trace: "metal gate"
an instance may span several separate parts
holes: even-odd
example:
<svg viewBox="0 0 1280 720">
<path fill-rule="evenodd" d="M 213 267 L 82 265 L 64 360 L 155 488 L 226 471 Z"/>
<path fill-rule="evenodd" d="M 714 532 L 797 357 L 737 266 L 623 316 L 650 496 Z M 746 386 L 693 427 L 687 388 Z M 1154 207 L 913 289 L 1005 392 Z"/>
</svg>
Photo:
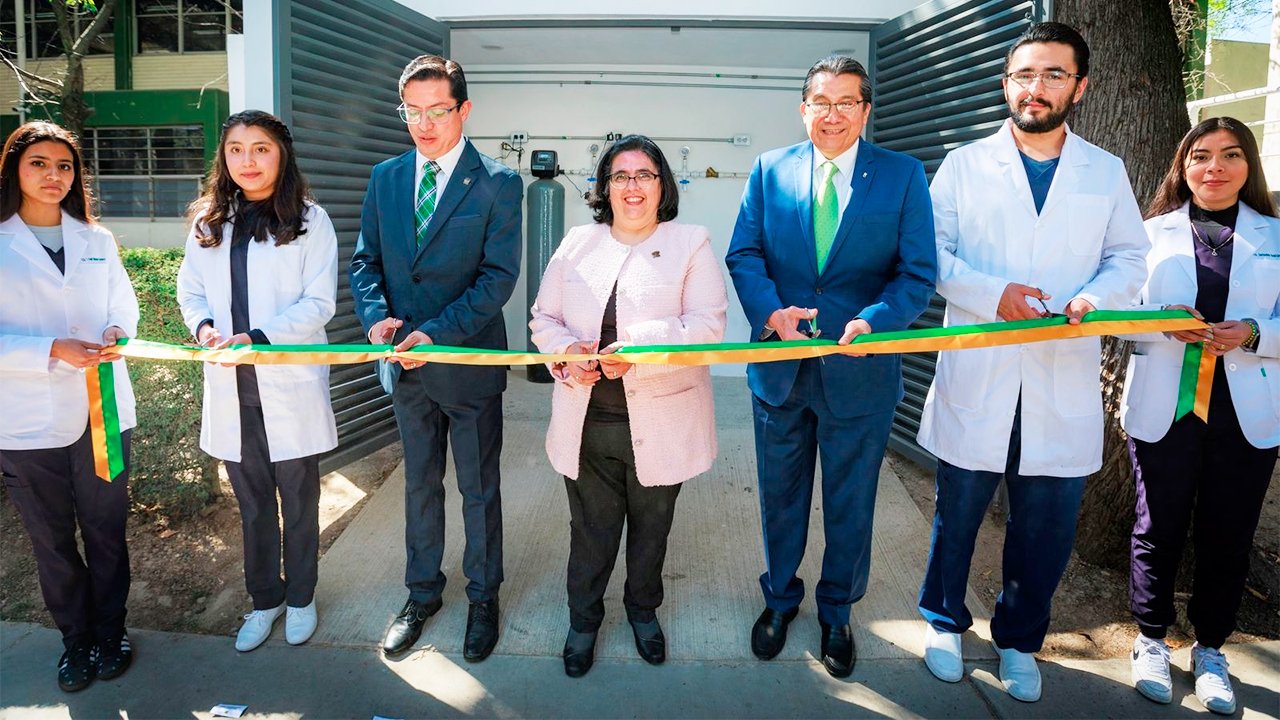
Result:
<svg viewBox="0 0 1280 720">
<path fill-rule="evenodd" d="M 1030 24 L 1049 18 L 1050 0 L 934 0 L 871 30 L 870 69 L 875 88 L 868 132 L 870 141 L 882 147 L 909 154 L 922 161 L 930 179 L 949 150 L 994 133 L 1008 115 L 1000 83 L 1006 50 Z M 936 352 L 903 355 L 905 397 L 896 410 L 889 445 L 918 463 L 932 466 L 936 460 L 916 443 L 923 403 L 935 372 Z M 929 308 L 912 327 L 940 327 L 945 303 L 940 296 L 934 297 Z"/>
<path fill-rule="evenodd" d="M 390 0 L 274 0 L 273 19 L 276 58 L 276 105 L 279 115 L 290 125 L 301 170 L 307 175 L 316 198 L 333 220 L 339 239 L 339 276 L 336 314 L 327 329 L 331 344 L 365 343 L 354 305 L 346 271 L 358 236 L 361 206 L 372 166 L 411 147 L 411 141 L 395 110 L 399 102 L 397 83 L 401 70 L 411 58 L 426 53 L 448 54 L 448 27 Z M 339 446 L 321 459 L 321 472 L 327 472 L 399 439 L 390 402 L 376 379 L 372 364 L 333 366 L 331 373 L 332 402 L 337 421 Z"/>
</svg>

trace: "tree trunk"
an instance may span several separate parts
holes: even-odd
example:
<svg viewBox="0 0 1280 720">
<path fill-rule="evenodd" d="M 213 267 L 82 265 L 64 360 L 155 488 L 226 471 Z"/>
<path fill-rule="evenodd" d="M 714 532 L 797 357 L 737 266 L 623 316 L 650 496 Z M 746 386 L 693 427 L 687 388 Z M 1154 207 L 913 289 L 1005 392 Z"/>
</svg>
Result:
<svg viewBox="0 0 1280 720">
<path fill-rule="evenodd" d="M 1127 0 L 1123 2 L 1098 2 L 1094 0 L 1056 0 L 1053 19 L 1079 28 L 1091 47 L 1088 89 L 1070 121 L 1074 133 L 1124 159 L 1139 204 L 1145 206 L 1169 166 L 1177 145 L 1189 127 L 1182 73 L 1183 59 L 1168 0 Z M 1128 539 L 1133 524 L 1134 488 L 1125 437 L 1118 423 L 1119 401 L 1130 351 L 1130 343 L 1109 338 L 1104 341 L 1101 381 L 1106 419 L 1102 470 L 1088 480 L 1080 517 L 1076 550 L 1083 559 L 1099 565 L 1124 568 L 1128 565 Z"/>
<path fill-rule="evenodd" d="M 84 96 L 84 74 L 82 58 L 70 53 L 67 57 L 67 66 L 59 98 L 59 105 L 62 125 L 78 138 L 82 138 L 85 125 L 89 112 Z"/>
</svg>

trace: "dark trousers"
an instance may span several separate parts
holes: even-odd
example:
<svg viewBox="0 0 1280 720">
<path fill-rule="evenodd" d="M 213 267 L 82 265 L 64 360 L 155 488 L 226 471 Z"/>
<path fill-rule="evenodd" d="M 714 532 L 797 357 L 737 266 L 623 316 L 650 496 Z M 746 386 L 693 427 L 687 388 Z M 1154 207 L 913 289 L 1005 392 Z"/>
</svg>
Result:
<svg viewBox="0 0 1280 720">
<path fill-rule="evenodd" d="M 570 551 L 567 575 L 567 587 L 571 626 L 577 632 L 595 632 L 605 616 L 604 596 L 617 556 L 623 530 L 627 526 L 626 561 L 627 576 L 623 600 L 629 619 L 639 622 L 652 621 L 664 595 L 662 572 L 680 485 L 645 487 L 638 482 L 629 426 L 624 422 L 585 422 L 578 480 L 565 478 L 571 521 Z"/>
<path fill-rule="evenodd" d="M 242 523 L 246 588 L 257 610 L 272 609 L 287 601 L 289 606 L 304 607 L 312 602 L 318 578 L 319 508 L 320 487 L 317 455 L 275 462 L 271 461 L 261 407 L 240 404 L 242 461 L 224 463 L 239 505 Z M 283 541 L 284 579 L 281 578 L 281 515 L 283 519 Z"/>
<path fill-rule="evenodd" d="M 1252 541 L 1277 458 L 1277 448 L 1258 449 L 1250 444 L 1242 433 L 1225 383 L 1215 384 L 1208 425 L 1190 413 L 1174 423 L 1163 439 L 1153 443 L 1130 439 L 1129 448 L 1136 479 L 1136 517 L 1131 540 L 1131 610 L 1144 636 L 1162 639 L 1176 618 L 1174 605 L 1175 581 L 1189 527 L 1194 523 L 1195 570 L 1188 616 L 1200 645 L 1218 649 L 1234 629 L 1247 574 Z"/>
<path fill-rule="evenodd" d="M 936 477 L 936 506 L 930 552 L 918 606 L 924 618 L 939 630 L 962 634 L 974 621 L 964 601 L 976 536 L 1002 476 L 1007 486 L 1009 499 L 1002 563 L 1003 581 L 991 625 L 992 638 L 999 647 L 1032 654 L 1040 649 L 1049 625 L 1052 597 L 1070 558 L 1085 481 L 1083 477 L 1026 476 L 1019 473 L 1020 449 L 1020 410 L 1014 419 L 1005 473 L 968 470 L 940 460 Z"/>
<path fill-rule="evenodd" d="M 33 547 L 44 602 L 69 649 L 74 643 L 117 638 L 124 632 L 130 573 L 126 536 L 131 430 L 122 433 L 125 470 L 110 484 L 95 476 L 90 431 L 86 431 L 74 444 L 63 448 L 0 451 L 0 470 L 9 495 L 22 518 Z M 77 526 L 85 544 L 82 559 L 76 539 Z"/>
<path fill-rule="evenodd" d="M 804 596 L 804 583 L 796 574 L 805 553 L 817 455 L 821 455 L 825 548 L 820 579 L 814 592 L 820 621 L 834 626 L 849 623 L 851 605 L 864 595 L 869 574 L 873 516 L 878 478 L 892 422 L 892 411 L 848 418 L 835 416 L 827 404 L 817 360 L 803 360 L 790 396 L 782 406 L 772 406 L 753 396 L 754 426 L 766 569 L 759 579 L 767 607 L 784 612 L 799 605 Z"/>
<path fill-rule="evenodd" d="M 501 393 L 449 403 L 437 402 L 428 395 L 418 369 L 402 372 L 393 395 L 393 406 L 403 446 L 406 473 L 405 532 L 407 556 L 405 579 L 412 600 L 426 603 L 440 597 L 447 581 L 441 569 L 445 540 L 444 479 L 447 448 L 451 442 L 458 485 L 461 496 L 465 538 L 463 570 L 469 581 L 465 592 L 472 603 L 496 599 L 503 576 L 500 467 L 503 421 Z"/>
</svg>

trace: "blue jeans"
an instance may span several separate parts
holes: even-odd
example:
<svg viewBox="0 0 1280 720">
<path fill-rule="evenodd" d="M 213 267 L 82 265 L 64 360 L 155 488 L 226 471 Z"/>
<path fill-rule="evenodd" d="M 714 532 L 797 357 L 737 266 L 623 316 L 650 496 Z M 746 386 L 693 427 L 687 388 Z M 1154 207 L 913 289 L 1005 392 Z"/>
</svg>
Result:
<svg viewBox="0 0 1280 720">
<path fill-rule="evenodd" d="M 922 616 L 938 630 L 963 634 L 974 622 L 965 602 L 970 563 L 978 530 L 1002 476 L 1007 484 L 1009 500 L 1003 556 L 1003 589 L 997 599 L 990 631 L 998 647 L 1032 653 L 1040 649 L 1049 624 L 1052 597 L 1070 558 L 1085 481 L 1083 477 L 1024 476 L 1018 473 L 1020 454 L 1020 410 L 1014 421 L 1005 473 L 964 469 L 940 460 L 936 478 L 936 506 L 930 553 L 918 604 Z"/>
</svg>

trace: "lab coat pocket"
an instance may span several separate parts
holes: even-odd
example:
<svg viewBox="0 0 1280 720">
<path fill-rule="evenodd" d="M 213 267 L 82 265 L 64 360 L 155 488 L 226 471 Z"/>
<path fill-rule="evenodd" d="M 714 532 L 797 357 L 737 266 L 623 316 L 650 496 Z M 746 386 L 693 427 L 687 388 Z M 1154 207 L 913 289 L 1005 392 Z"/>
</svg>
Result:
<svg viewBox="0 0 1280 720">
<path fill-rule="evenodd" d="M 7 393 L 12 404 L 23 409 L 5 413 L 0 423 L 0 436 L 32 438 L 48 430 L 52 422 L 51 393 L 48 377 L 24 377 L 21 381 L 14 380 L 10 385 L 10 379 L 0 375 L 0 383 L 8 388 L 13 387 L 13 392 Z"/>
<path fill-rule="evenodd" d="M 1072 194 L 1066 199 L 1069 210 L 1067 226 L 1068 232 L 1067 245 L 1072 254 L 1080 256 L 1092 256 L 1099 255 L 1110 216 L 1110 201 L 1107 196 L 1087 194 Z"/>
<path fill-rule="evenodd" d="M 1099 338 L 1088 337 L 1066 340 L 1058 340 L 1054 360 L 1052 380 L 1054 403 L 1059 414 L 1064 417 L 1077 417 L 1101 414 L 1102 410 L 1098 358 Z"/>
<path fill-rule="evenodd" d="M 994 349 L 974 349 L 944 353 L 937 366 L 937 379 L 934 385 L 939 395 L 949 404 L 961 409 L 976 411 L 984 406 L 990 390 L 990 384 L 994 378 L 992 370 L 995 362 Z"/>
</svg>

